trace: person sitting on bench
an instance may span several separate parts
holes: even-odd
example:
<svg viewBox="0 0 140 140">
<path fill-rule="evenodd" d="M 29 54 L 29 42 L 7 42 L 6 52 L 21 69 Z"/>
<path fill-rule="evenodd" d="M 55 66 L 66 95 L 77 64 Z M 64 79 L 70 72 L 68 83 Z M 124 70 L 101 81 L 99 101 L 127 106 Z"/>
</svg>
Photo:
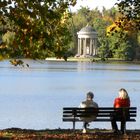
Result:
<svg viewBox="0 0 140 140">
<path fill-rule="evenodd" d="M 125 120 L 127 119 L 127 115 L 129 114 L 125 113 L 125 117 L 123 113 L 118 110 L 115 110 L 117 111 L 113 114 L 112 114 L 111 118 L 111 122 L 112 128 L 114 133 L 119 133 L 119 132 L 116 121 L 119 120 L 121 120 L 121 133 L 124 134 L 126 122 Z M 114 100 L 114 108 L 126 107 L 130 107 L 130 99 L 127 92 L 124 88 L 121 88 L 119 91 L 119 97 Z M 127 110 L 126 111 L 127 113 Z"/>
<path fill-rule="evenodd" d="M 94 95 L 91 91 L 89 92 L 88 92 L 86 97 L 86 101 L 81 102 L 79 107 L 84 108 L 89 107 L 98 108 L 98 104 L 97 103 L 93 101 Z M 84 122 L 83 127 L 83 133 L 86 133 L 87 126 L 90 125 L 88 123 L 96 119 L 96 113 L 93 117 L 93 115 L 88 117 L 81 117 L 81 120 L 85 121 Z"/>
</svg>

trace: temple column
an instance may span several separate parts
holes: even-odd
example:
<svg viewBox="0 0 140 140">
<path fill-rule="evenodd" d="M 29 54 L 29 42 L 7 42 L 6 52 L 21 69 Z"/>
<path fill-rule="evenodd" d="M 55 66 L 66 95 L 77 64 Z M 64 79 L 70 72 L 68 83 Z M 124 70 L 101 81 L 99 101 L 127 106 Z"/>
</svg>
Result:
<svg viewBox="0 0 140 140">
<path fill-rule="evenodd" d="M 90 37 L 90 56 L 92 56 L 92 39 Z"/>
<path fill-rule="evenodd" d="M 92 37 L 92 57 L 94 54 L 94 39 Z"/>
<path fill-rule="evenodd" d="M 82 43 L 82 39 L 80 37 L 79 44 L 80 44 L 79 47 L 79 52 L 81 56 L 82 53 L 82 45 L 81 47 Z"/>
<path fill-rule="evenodd" d="M 97 53 L 97 47 L 96 49 L 97 45 L 97 42 L 95 38 L 94 43 L 95 54 L 94 55 L 98 54 Z"/>
<path fill-rule="evenodd" d="M 85 56 L 87 52 L 86 48 L 87 50 L 86 43 L 86 39 L 85 37 L 83 45 L 84 49 L 83 47 L 84 51 L 83 55 Z"/>
<path fill-rule="evenodd" d="M 76 54 L 80 55 L 80 38 L 78 38 L 78 53 Z"/>
<path fill-rule="evenodd" d="M 94 38 L 94 42 L 93 45 L 94 43 L 93 51 L 93 55 L 96 55 L 96 40 Z"/>
</svg>

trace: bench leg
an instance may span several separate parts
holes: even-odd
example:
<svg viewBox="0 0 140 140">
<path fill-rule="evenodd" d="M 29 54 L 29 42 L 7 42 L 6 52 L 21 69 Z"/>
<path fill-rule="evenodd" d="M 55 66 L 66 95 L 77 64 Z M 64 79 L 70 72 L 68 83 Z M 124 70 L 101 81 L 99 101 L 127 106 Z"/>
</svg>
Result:
<svg viewBox="0 0 140 140">
<path fill-rule="evenodd" d="M 75 121 L 73 121 L 73 129 L 75 132 Z"/>
</svg>

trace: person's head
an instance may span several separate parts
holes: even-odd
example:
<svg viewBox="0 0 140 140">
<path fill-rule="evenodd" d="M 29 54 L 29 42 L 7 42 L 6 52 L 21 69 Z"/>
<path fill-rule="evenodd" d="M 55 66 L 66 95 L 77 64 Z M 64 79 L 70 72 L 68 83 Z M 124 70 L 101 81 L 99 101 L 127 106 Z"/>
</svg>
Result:
<svg viewBox="0 0 140 140">
<path fill-rule="evenodd" d="M 119 98 L 125 99 L 129 98 L 127 91 L 123 88 L 122 87 L 119 91 Z"/>
<path fill-rule="evenodd" d="M 87 94 L 87 100 L 92 100 L 94 97 L 94 95 L 90 90 Z"/>
</svg>

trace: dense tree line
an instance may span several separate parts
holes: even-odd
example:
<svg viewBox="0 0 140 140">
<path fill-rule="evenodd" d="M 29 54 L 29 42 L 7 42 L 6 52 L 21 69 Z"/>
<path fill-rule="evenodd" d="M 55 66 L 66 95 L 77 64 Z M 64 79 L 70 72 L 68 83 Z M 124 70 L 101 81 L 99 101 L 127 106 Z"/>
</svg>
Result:
<svg viewBox="0 0 140 140">
<path fill-rule="evenodd" d="M 26 0 L 1 0 L 0 5 L 0 38 L 4 42 L 0 42 L 0 57 L 7 58 L 23 58 L 44 59 L 47 57 L 55 56 L 56 57 L 62 57 L 66 60 L 67 56 L 74 56 L 77 51 L 77 32 L 88 24 L 92 26 L 96 30 L 98 34 L 98 44 L 99 50 L 98 57 L 103 59 L 108 58 L 118 58 L 128 60 L 133 60 L 136 56 L 136 50 L 140 45 L 140 29 L 139 25 L 140 21 L 140 10 L 139 1 L 135 0 L 119 0 L 118 4 L 114 7 L 108 10 L 104 8 L 100 11 L 96 8 L 91 10 L 87 7 L 81 7 L 81 9 L 74 13 L 72 13 L 69 7 L 76 5 L 76 0 L 60 0 L 62 1 L 54 0 L 36 0 L 32 1 Z"/>
<path fill-rule="evenodd" d="M 122 28 L 117 26 L 117 24 L 120 20 L 122 18 L 122 14 L 118 11 L 116 7 L 106 10 L 108 9 L 103 8 L 102 12 L 101 10 L 100 12 L 97 8 L 92 10 L 88 10 L 90 9 L 86 7 L 80 7 L 82 8 L 75 13 L 73 13 L 73 23 L 75 27 L 72 33 L 72 34 L 76 34 L 79 30 L 89 24 L 97 31 L 98 35 L 98 44 L 99 50 L 98 57 L 103 58 L 101 59 L 110 58 L 118 58 L 126 60 L 133 60 L 136 56 L 136 47 L 137 49 L 140 45 L 140 43 L 139 38 L 140 38 L 138 30 L 131 30 L 131 26 L 130 24 L 128 28 L 128 25 Z M 78 45 L 75 43 L 74 43 L 74 44 Z"/>
</svg>

